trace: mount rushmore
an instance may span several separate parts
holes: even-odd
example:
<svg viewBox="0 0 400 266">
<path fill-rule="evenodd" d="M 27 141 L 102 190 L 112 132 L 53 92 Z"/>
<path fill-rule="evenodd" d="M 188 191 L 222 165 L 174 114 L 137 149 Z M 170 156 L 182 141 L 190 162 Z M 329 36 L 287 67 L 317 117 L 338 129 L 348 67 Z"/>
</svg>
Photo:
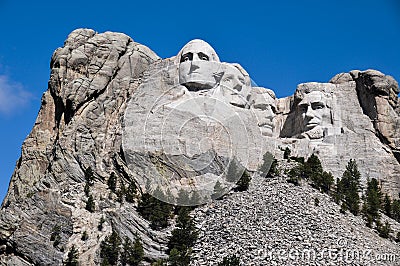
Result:
<svg viewBox="0 0 400 266">
<path fill-rule="evenodd" d="M 393 196 L 397 195 L 399 188 L 399 141 L 398 84 L 393 78 L 374 70 L 354 71 L 337 75 L 328 83 L 303 83 L 298 86 L 293 96 L 278 100 L 272 90 L 260 87 L 252 87 L 249 74 L 238 64 L 221 62 L 215 50 L 207 43 L 201 40 L 192 40 L 182 48 L 175 57 L 161 61 L 158 66 L 152 68 L 145 80 L 134 94 L 125 114 L 125 131 L 123 144 L 126 157 L 138 152 L 152 151 L 166 154 L 170 162 L 177 168 L 198 172 L 191 177 L 180 174 L 176 185 L 171 184 L 173 174 L 161 176 L 155 167 L 150 180 L 142 181 L 155 183 L 161 187 L 167 187 L 175 193 L 183 187 L 206 186 L 211 192 L 215 181 L 223 169 L 206 178 L 212 171 L 207 169 L 206 174 L 200 174 L 202 170 L 216 165 L 216 158 L 227 161 L 235 158 L 247 169 L 254 171 L 258 169 L 262 163 L 262 155 L 266 152 L 279 156 L 284 148 L 289 147 L 296 156 L 308 157 L 314 152 L 321 157 L 324 166 L 336 176 L 340 176 L 348 160 L 356 157 L 364 178 L 375 178 L 380 180 L 387 191 L 391 191 Z M 135 168 L 136 156 L 127 162 Z M 225 170 L 228 165 L 222 164 Z M 160 177 L 156 182 L 155 175 Z"/>
<path fill-rule="evenodd" d="M 369 177 L 378 179 L 384 191 L 396 199 L 400 190 L 400 121 L 399 86 L 392 77 L 375 70 L 353 71 L 338 74 L 326 83 L 311 82 L 299 84 L 291 97 L 277 98 L 272 89 L 255 86 L 246 70 L 240 64 L 221 62 L 215 50 L 203 40 L 191 40 L 174 57 L 162 59 L 151 50 L 122 33 L 106 32 L 100 34 L 88 29 L 77 29 L 70 34 L 62 47 L 56 50 L 51 59 L 51 72 L 47 90 L 43 93 L 40 110 L 33 129 L 25 141 L 0 212 L 0 256 L 6 262 L 22 265 L 40 264 L 49 265 L 60 264 L 65 257 L 65 250 L 78 243 L 81 248 L 81 258 L 90 264 L 97 263 L 99 244 L 114 227 L 132 240 L 137 233 L 143 239 L 146 256 L 156 258 L 161 256 L 167 233 L 148 229 L 148 224 L 137 213 L 134 205 L 116 203 L 112 195 L 108 197 L 106 181 L 112 172 L 125 184 L 135 183 L 140 192 L 151 191 L 160 188 L 172 197 L 162 199 L 170 203 L 188 205 L 177 201 L 178 191 L 197 192 L 201 196 L 196 205 L 212 201 L 210 194 L 217 180 L 229 188 L 233 184 L 223 179 L 233 160 L 241 169 L 254 174 L 264 162 L 266 153 L 282 159 L 284 149 L 289 148 L 294 156 L 307 157 L 314 153 L 318 155 L 325 170 L 340 178 L 349 160 L 356 159 L 364 183 Z M 96 212 L 88 214 L 85 208 L 84 182 L 87 169 L 93 169 L 95 180 L 91 189 L 96 202 Z M 61 225 L 60 244 L 63 248 L 53 246 L 48 240 L 55 225 Z M 103 215 L 110 222 L 103 232 L 92 230 Z M 76 232 L 90 231 L 88 241 L 83 243 Z"/>
</svg>

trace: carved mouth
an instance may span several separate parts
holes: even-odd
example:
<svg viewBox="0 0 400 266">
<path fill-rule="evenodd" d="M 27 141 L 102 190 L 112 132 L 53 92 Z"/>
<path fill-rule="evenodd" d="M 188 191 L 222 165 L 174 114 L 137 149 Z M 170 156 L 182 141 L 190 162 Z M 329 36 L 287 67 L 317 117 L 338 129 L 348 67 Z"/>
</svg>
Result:
<svg viewBox="0 0 400 266">
<path fill-rule="evenodd" d="M 272 124 L 266 123 L 263 123 L 259 124 L 259 127 L 262 127 L 267 129 L 271 129 L 272 131 L 273 125 Z"/>
<path fill-rule="evenodd" d="M 310 122 L 306 124 L 306 128 L 309 129 L 311 129 L 319 125 L 319 123 L 314 122 Z"/>
<path fill-rule="evenodd" d="M 245 106 L 245 104 L 243 103 L 230 102 L 231 105 L 232 103 L 232 105 L 237 107 L 244 108 Z"/>
</svg>

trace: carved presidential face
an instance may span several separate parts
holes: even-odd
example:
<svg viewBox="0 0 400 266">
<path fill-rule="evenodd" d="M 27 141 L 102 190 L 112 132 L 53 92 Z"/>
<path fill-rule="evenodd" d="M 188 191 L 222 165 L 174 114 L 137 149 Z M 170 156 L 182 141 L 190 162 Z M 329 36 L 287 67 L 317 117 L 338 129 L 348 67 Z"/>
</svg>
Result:
<svg viewBox="0 0 400 266">
<path fill-rule="evenodd" d="M 274 120 L 276 111 L 276 99 L 275 94 L 271 90 L 259 87 L 254 87 L 256 88 L 252 88 L 249 103 L 250 103 L 250 107 L 256 115 L 258 122 L 258 127 L 260 128 L 262 135 L 267 136 L 272 136 L 275 128 L 274 124 Z"/>
<path fill-rule="evenodd" d="M 178 55 L 179 61 L 179 83 L 185 86 L 190 90 L 196 90 L 209 89 L 215 86 L 217 82 L 218 74 L 220 66 L 219 59 L 213 48 L 207 43 L 201 40 L 193 40 L 184 46 Z"/>
<path fill-rule="evenodd" d="M 330 109 L 327 105 L 327 99 L 323 93 L 319 91 L 314 91 L 305 94 L 303 100 L 299 103 L 298 107 L 301 114 L 302 121 L 303 131 L 308 131 L 318 126 L 324 126 L 330 123 Z"/>
<path fill-rule="evenodd" d="M 233 105 L 244 108 L 247 103 L 247 98 L 251 88 L 248 75 L 245 75 L 248 73 L 244 73 L 243 74 L 244 70 L 240 71 L 241 67 L 239 66 L 225 64 L 223 69 L 224 73 L 220 83 L 223 96 L 226 101 Z"/>
</svg>

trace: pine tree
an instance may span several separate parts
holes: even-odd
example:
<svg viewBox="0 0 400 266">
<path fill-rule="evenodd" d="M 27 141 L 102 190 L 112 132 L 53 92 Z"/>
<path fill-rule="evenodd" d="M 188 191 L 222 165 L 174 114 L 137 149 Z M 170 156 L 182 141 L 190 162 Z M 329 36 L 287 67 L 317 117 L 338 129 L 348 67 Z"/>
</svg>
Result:
<svg viewBox="0 0 400 266">
<path fill-rule="evenodd" d="M 388 194 L 385 194 L 385 196 L 383 202 L 383 208 L 384 212 L 388 217 L 392 217 L 392 203 L 390 198 Z"/>
<path fill-rule="evenodd" d="M 358 192 L 360 188 L 360 179 L 361 175 L 358 169 L 357 165 L 355 161 L 351 159 L 348 163 L 340 181 L 340 185 L 339 186 L 341 191 L 340 192 L 342 195 L 339 197 L 343 200 L 342 205 L 342 211 L 348 210 L 355 215 L 359 214 L 360 198 Z"/>
<path fill-rule="evenodd" d="M 154 191 L 153 190 L 151 194 L 157 199 L 162 200 L 166 197 L 165 196 L 164 193 L 160 186 L 158 185 Z"/>
<path fill-rule="evenodd" d="M 180 208 L 176 223 L 176 228 L 172 232 L 168 245 L 171 265 L 189 265 L 191 253 L 191 249 L 194 245 L 198 237 L 198 232 L 195 227 L 193 220 L 189 215 L 190 209 L 185 207 Z"/>
<path fill-rule="evenodd" d="M 189 203 L 191 206 L 195 206 L 200 205 L 200 204 L 202 200 L 201 195 L 200 197 L 199 193 L 195 190 L 191 192 L 190 196 Z"/>
<path fill-rule="evenodd" d="M 89 195 L 88 199 L 87 200 L 86 205 L 85 207 L 87 211 L 88 209 L 88 211 L 93 213 L 95 210 L 95 203 L 92 195 Z"/>
<path fill-rule="evenodd" d="M 76 249 L 75 245 L 73 245 L 67 255 L 67 259 L 64 263 L 65 266 L 78 266 L 78 262 L 79 256 L 78 249 Z"/>
<path fill-rule="evenodd" d="M 387 222 L 386 220 L 385 225 L 382 226 L 379 222 L 377 225 L 377 229 L 379 233 L 379 237 L 380 236 L 383 238 L 388 238 L 390 234 L 391 230 L 391 229 L 390 225 L 388 221 Z"/>
<path fill-rule="evenodd" d="M 218 263 L 218 266 L 239 266 L 240 264 L 240 258 L 239 258 L 234 255 L 228 257 L 226 256 L 224 257 L 222 262 Z"/>
<path fill-rule="evenodd" d="M 308 159 L 304 165 L 304 177 L 310 179 L 317 188 L 319 187 L 320 179 L 320 177 L 323 172 L 322 164 L 321 163 L 317 155 L 313 154 L 308 158 Z"/>
<path fill-rule="evenodd" d="M 133 257 L 135 257 L 135 261 L 138 263 L 143 260 L 144 256 L 144 251 L 142 243 L 139 237 L 139 236 L 136 235 L 136 237 L 133 248 Z"/>
<path fill-rule="evenodd" d="M 226 181 L 230 182 L 231 183 L 235 183 L 237 182 L 239 178 L 240 172 L 242 169 L 242 167 L 239 167 L 237 163 L 235 158 L 231 160 L 228 166 L 226 174 Z"/>
<path fill-rule="evenodd" d="M 138 236 L 136 236 L 136 239 L 134 244 L 132 244 L 132 243 L 128 237 L 126 237 L 123 246 L 123 250 L 121 254 L 121 264 L 124 265 L 128 265 L 137 266 L 143 260 L 144 254 L 143 246 Z"/>
<path fill-rule="evenodd" d="M 326 193 L 330 191 L 332 186 L 334 182 L 334 178 L 332 174 L 332 173 L 324 171 L 322 174 L 319 186 L 322 191 Z"/>
<path fill-rule="evenodd" d="M 259 171 L 260 171 L 262 176 L 267 177 L 272 177 L 279 174 L 277 167 L 278 162 L 272 154 L 268 152 L 266 152 L 263 156 L 263 164 L 260 166 Z"/>
<path fill-rule="evenodd" d="M 297 186 L 301 185 L 300 184 L 300 179 L 303 175 L 303 166 L 301 165 L 297 165 L 291 169 L 290 170 L 288 173 L 288 177 L 289 177 L 287 180 L 288 183 L 291 183 Z"/>
<path fill-rule="evenodd" d="M 93 171 L 91 167 L 89 167 L 85 170 L 84 175 L 85 173 L 85 179 L 87 183 L 91 186 L 94 184 L 94 175 Z"/>
<path fill-rule="evenodd" d="M 289 159 L 291 152 L 291 151 L 287 146 L 284 151 L 284 159 Z"/>
<path fill-rule="evenodd" d="M 150 217 L 151 224 L 150 225 L 152 228 L 157 230 L 159 229 L 166 228 L 168 225 L 168 221 L 171 215 L 172 209 L 173 211 L 173 206 L 170 204 L 162 200 L 166 197 L 160 187 L 156 187 L 158 188 L 152 193 L 157 197 L 152 196 L 152 204 L 153 208 L 152 213 Z"/>
<path fill-rule="evenodd" d="M 344 188 L 343 189 L 342 184 L 339 178 L 337 178 L 336 181 L 336 188 L 334 194 L 334 199 L 337 204 L 338 204 L 343 200 L 343 196 Z"/>
<path fill-rule="evenodd" d="M 101 265 L 116 265 L 118 261 L 119 257 L 120 250 L 121 240 L 117 232 L 113 230 L 111 235 L 106 237 L 105 240 L 102 241 L 100 245 L 100 257 L 104 259 L 103 260 Z"/>
<path fill-rule="evenodd" d="M 144 218 L 149 221 L 152 228 L 157 230 L 168 226 L 168 220 L 171 214 L 173 207 L 172 205 L 159 200 L 148 193 L 144 193 L 141 198 L 138 204 L 137 210 L 142 216 Z"/>
<path fill-rule="evenodd" d="M 137 188 L 134 182 L 132 180 L 129 184 L 129 185 L 126 191 L 125 200 L 128 202 L 133 203 L 135 199 L 137 190 Z"/>
<path fill-rule="evenodd" d="M 190 250 L 186 251 L 179 251 L 178 249 L 174 248 L 169 252 L 169 256 L 168 260 L 169 264 L 167 265 L 176 266 L 188 266 L 190 263 Z"/>
<path fill-rule="evenodd" d="M 98 226 L 98 230 L 101 231 L 102 231 L 104 222 L 105 222 L 105 219 L 103 215 L 100 219 Z"/>
<path fill-rule="evenodd" d="M 168 188 L 167 188 L 165 197 L 167 202 L 173 205 L 176 201 L 175 198 L 172 193 L 170 189 Z"/>
<path fill-rule="evenodd" d="M 329 192 L 334 182 L 334 178 L 332 174 L 324 171 L 321 162 L 316 154 L 312 154 L 304 164 L 303 166 L 302 173 L 303 177 L 311 180 L 312 184 L 312 186 L 326 193 Z"/>
<path fill-rule="evenodd" d="M 90 191 L 90 186 L 88 182 L 85 183 L 84 192 L 87 197 L 89 197 Z"/>
<path fill-rule="evenodd" d="M 84 172 L 85 178 L 85 183 L 84 192 L 87 197 L 89 197 L 90 191 L 90 185 L 91 187 L 94 183 L 94 174 L 92 169 L 90 168 L 92 167 L 88 167 Z"/>
<path fill-rule="evenodd" d="M 213 192 L 213 194 L 211 196 L 212 199 L 216 199 L 217 200 L 222 199 L 225 193 L 225 189 L 226 188 L 222 187 L 221 183 L 217 180 L 214 187 Z"/>
<path fill-rule="evenodd" d="M 187 206 L 188 205 L 190 200 L 188 192 L 186 190 L 180 189 L 178 192 L 177 205 L 183 206 Z"/>
<path fill-rule="evenodd" d="M 381 201 L 382 193 L 377 180 L 374 178 L 370 179 L 372 180 L 368 180 L 367 184 L 367 188 L 366 192 L 364 196 L 363 213 L 365 217 L 367 220 L 367 224 L 370 228 L 372 226 L 372 222 L 376 221 L 380 218 L 379 214 L 379 210 L 381 205 Z"/>
<path fill-rule="evenodd" d="M 167 266 L 167 260 L 163 259 L 158 259 L 158 260 L 152 263 L 151 266 Z"/>
<path fill-rule="evenodd" d="M 314 199 L 314 204 L 315 206 L 319 206 L 320 201 L 316 196 Z"/>
<path fill-rule="evenodd" d="M 122 179 L 120 183 L 120 188 L 118 189 L 116 193 L 117 195 L 117 201 L 122 204 L 123 202 L 124 196 L 126 192 L 126 188 L 124 183 Z"/>
<path fill-rule="evenodd" d="M 235 189 L 235 191 L 246 191 L 248 189 L 251 179 L 251 178 L 246 169 L 242 174 L 241 178 L 238 180 L 237 185 Z"/>
<path fill-rule="evenodd" d="M 278 160 L 274 158 L 273 159 L 273 160 L 271 164 L 270 168 L 266 176 L 267 177 L 274 177 L 279 175 L 280 173 L 278 167 Z"/>
<path fill-rule="evenodd" d="M 116 177 L 114 172 L 112 172 L 107 182 L 108 186 L 108 187 L 111 191 L 115 193 L 116 191 L 117 181 L 117 177 Z"/>
<path fill-rule="evenodd" d="M 390 218 L 392 218 L 398 222 L 400 222 L 400 200 L 396 199 L 395 198 L 392 202 L 392 209 L 391 214 L 392 212 L 392 217 Z"/>
<path fill-rule="evenodd" d="M 54 241 L 53 243 L 53 247 L 56 247 L 61 241 L 61 226 L 57 224 L 57 225 L 54 226 L 52 230 L 52 233 L 50 237 L 50 241 Z"/>
<path fill-rule="evenodd" d="M 151 224 L 150 223 L 151 228 L 158 230 L 164 228 L 165 228 L 169 225 L 168 221 L 172 211 L 173 207 L 169 204 L 154 198 L 155 200 L 154 209 L 152 214 L 150 218 Z"/>
<path fill-rule="evenodd" d="M 87 231 L 84 231 L 81 237 L 82 242 L 83 241 L 86 241 L 89 237 Z"/>
<path fill-rule="evenodd" d="M 141 214 L 141 216 L 147 220 L 149 220 L 151 215 L 151 211 L 153 207 L 153 202 L 152 195 L 148 193 L 143 193 L 140 200 L 138 203 L 137 211 Z"/>
</svg>

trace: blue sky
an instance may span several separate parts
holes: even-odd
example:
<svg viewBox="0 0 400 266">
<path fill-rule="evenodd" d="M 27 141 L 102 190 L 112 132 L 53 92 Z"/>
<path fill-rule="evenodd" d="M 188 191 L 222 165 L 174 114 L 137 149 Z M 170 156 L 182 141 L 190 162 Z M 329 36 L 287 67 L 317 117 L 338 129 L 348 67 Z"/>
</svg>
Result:
<svg viewBox="0 0 400 266">
<path fill-rule="evenodd" d="M 394 0 L 340 0 L 332 1 L 310 0 L 252 1 L 239 1 L 170 1 L 25 1 L 0 0 L 0 22 L 2 26 L 0 48 L 0 202 L 4 197 L 16 162 L 20 155 L 22 143 L 31 130 L 38 112 L 42 93 L 46 90 L 50 71 L 49 64 L 53 51 L 62 45 L 68 34 L 76 28 L 91 28 L 98 32 L 111 31 L 122 32 L 150 48 L 163 58 L 175 55 L 184 44 L 194 38 L 204 39 L 214 47 L 222 61 L 241 63 L 258 85 L 273 89 L 279 98 L 292 94 L 299 83 L 313 81 L 326 82 L 335 74 L 352 70 L 374 68 L 392 76 L 400 82 L 400 1 Z"/>
</svg>

